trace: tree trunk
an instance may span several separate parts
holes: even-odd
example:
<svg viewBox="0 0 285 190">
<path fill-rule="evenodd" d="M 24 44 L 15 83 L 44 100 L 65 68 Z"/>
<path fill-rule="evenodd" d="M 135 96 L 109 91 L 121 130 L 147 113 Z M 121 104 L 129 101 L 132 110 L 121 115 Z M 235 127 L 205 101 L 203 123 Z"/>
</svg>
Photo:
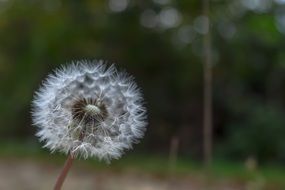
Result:
<svg viewBox="0 0 285 190">
<path fill-rule="evenodd" d="M 204 151 L 204 163 L 206 167 L 210 167 L 212 160 L 212 127 L 213 129 L 212 122 L 212 65 L 211 44 L 210 24 L 209 11 L 209 0 L 203 0 L 203 14 L 207 17 L 208 21 L 204 23 L 206 28 L 208 28 L 207 32 L 204 36 L 204 42 L 203 40 L 204 46 L 204 122 L 203 131 L 204 143 L 203 147 Z"/>
</svg>

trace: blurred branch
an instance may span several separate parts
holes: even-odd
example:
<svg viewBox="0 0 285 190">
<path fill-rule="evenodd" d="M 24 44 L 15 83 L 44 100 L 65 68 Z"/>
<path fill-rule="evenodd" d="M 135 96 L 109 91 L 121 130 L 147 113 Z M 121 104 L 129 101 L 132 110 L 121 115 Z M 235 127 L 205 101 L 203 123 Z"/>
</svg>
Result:
<svg viewBox="0 0 285 190">
<path fill-rule="evenodd" d="M 178 154 L 179 144 L 179 137 L 177 136 L 173 136 L 171 139 L 170 147 L 169 156 L 169 168 L 171 172 L 174 171 L 174 170 L 176 166 Z"/>
</svg>

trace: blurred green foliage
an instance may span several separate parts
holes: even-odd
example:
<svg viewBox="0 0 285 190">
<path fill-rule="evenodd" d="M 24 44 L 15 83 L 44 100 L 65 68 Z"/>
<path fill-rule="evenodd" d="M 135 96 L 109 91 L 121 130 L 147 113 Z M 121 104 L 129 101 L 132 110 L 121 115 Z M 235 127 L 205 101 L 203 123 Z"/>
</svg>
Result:
<svg viewBox="0 0 285 190">
<path fill-rule="evenodd" d="M 260 161 L 267 161 L 273 162 L 277 160 L 281 162 L 285 161 L 285 141 L 284 137 L 285 131 L 285 119 L 281 111 L 268 106 L 263 107 L 258 105 L 247 108 L 249 109 L 245 116 L 237 116 L 239 119 L 234 122 L 230 127 L 227 138 L 227 144 L 224 144 L 227 148 L 225 152 L 231 157 L 236 159 L 239 158 L 247 159 L 247 157 L 252 157 Z"/>
<path fill-rule="evenodd" d="M 122 0 L 95 1 L 89 0 L 41 0 L 0 0 L 0 133 L 2 141 L 17 139 L 34 139 L 35 128 L 31 126 L 30 105 L 34 91 L 49 72 L 60 65 L 75 59 L 104 59 L 118 63 L 118 67 L 124 68 L 135 76 L 139 84 L 143 89 L 149 111 L 150 126 L 143 144 L 141 148 L 146 151 L 159 151 L 166 152 L 169 148 L 169 139 L 175 135 L 180 138 L 180 152 L 198 158 L 201 153 L 202 141 L 203 70 L 202 61 L 203 56 L 202 41 L 204 30 L 202 26 L 202 2 L 185 0 L 174 1 L 166 0 L 148 0 L 144 1 Z M 211 2 L 211 24 L 213 51 L 214 91 L 214 139 L 216 147 L 222 147 L 222 155 L 226 158 L 244 159 L 248 156 L 254 155 L 259 161 L 285 161 L 284 134 L 285 78 L 285 57 L 284 52 L 285 36 L 285 6 L 283 1 L 250 1 L 238 0 L 234 1 L 215 0 Z"/>
</svg>

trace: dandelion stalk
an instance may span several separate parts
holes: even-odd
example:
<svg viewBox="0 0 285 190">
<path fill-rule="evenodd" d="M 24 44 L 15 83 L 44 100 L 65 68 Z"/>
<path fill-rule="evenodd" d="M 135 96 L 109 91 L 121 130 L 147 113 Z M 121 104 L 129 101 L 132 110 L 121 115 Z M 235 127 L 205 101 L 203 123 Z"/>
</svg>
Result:
<svg viewBox="0 0 285 190">
<path fill-rule="evenodd" d="M 63 184 L 67 176 L 69 171 L 72 166 L 74 159 L 72 153 L 69 153 L 69 155 L 60 174 L 58 177 L 55 185 L 54 190 L 61 190 Z M 84 128 L 80 134 L 79 139 L 80 141 L 83 140 L 84 136 L 85 129 Z"/>
<path fill-rule="evenodd" d="M 71 154 L 70 154 L 67 159 L 61 172 L 57 179 L 54 189 L 55 190 L 61 190 L 61 188 L 66 178 L 71 167 L 73 163 L 74 159 Z"/>
</svg>

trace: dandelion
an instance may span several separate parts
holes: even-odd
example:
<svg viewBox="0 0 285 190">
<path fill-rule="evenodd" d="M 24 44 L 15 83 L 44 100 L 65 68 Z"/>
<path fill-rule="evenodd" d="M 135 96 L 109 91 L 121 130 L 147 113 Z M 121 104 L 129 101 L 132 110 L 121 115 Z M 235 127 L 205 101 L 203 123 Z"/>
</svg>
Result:
<svg viewBox="0 0 285 190">
<path fill-rule="evenodd" d="M 94 157 L 108 162 L 112 159 L 116 159 L 120 158 L 124 151 L 132 148 L 132 145 L 142 138 L 146 127 L 146 111 L 141 91 L 135 83 L 133 78 L 124 72 L 119 72 L 113 65 L 108 67 L 101 61 L 76 61 L 69 65 L 62 67 L 47 77 L 41 88 L 37 92 L 33 101 L 33 109 L 32 113 L 34 125 L 38 127 L 37 135 L 42 142 L 44 142 L 44 147 L 48 148 L 53 152 L 58 151 L 70 155 L 67 161 L 63 171 L 58 180 L 61 184 L 57 185 L 59 190 L 61 186 L 74 158 L 85 158 Z"/>
</svg>

